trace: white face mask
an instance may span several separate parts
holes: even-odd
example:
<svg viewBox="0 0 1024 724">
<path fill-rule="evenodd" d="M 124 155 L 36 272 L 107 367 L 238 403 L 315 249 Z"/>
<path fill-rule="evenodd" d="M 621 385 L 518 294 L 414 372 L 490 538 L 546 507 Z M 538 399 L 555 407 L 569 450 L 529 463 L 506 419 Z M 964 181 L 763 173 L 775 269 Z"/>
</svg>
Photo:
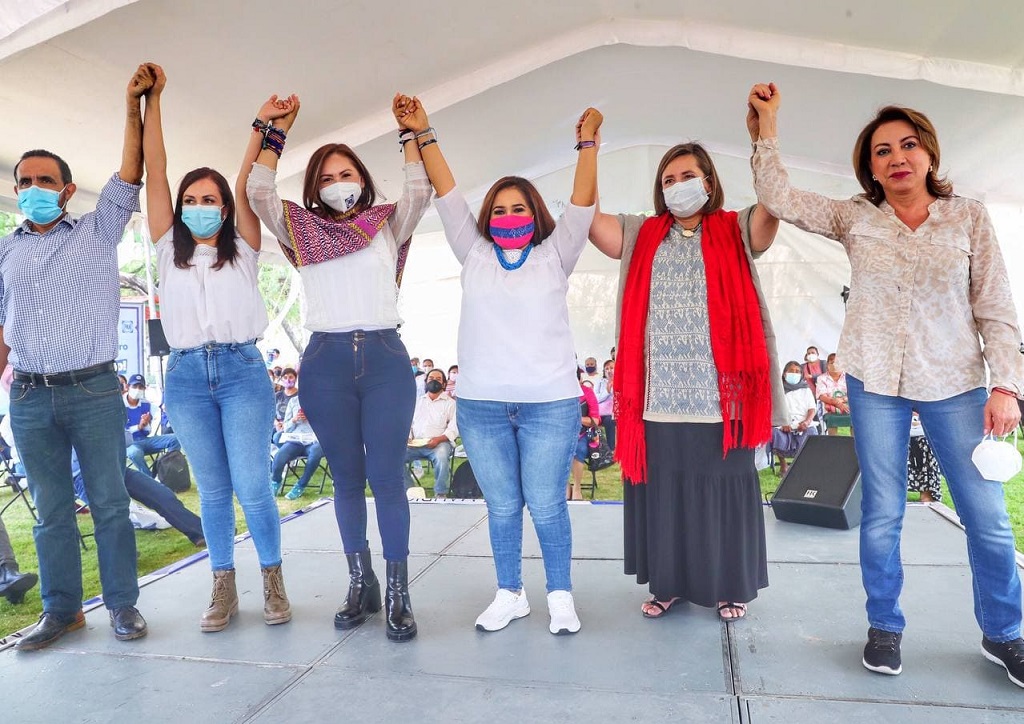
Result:
<svg viewBox="0 0 1024 724">
<path fill-rule="evenodd" d="M 140 401 L 144 399 L 145 395 L 145 390 L 137 388 L 129 388 L 127 394 L 129 398 L 135 401 Z"/>
<path fill-rule="evenodd" d="M 806 362 L 811 363 L 817 362 L 819 358 L 817 354 L 808 354 L 806 357 Z"/>
<path fill-rule="evenodd" d="M 975 449 L 972 455 L 972 461 L 984 479 L 1005 483 L 1022 470 L 1022 458 L 1017 449 L 1017 436 L 1015 431 L 1013 443 L 1002 440 L 997 440 L 991 435 L 987 436 Z"/>
<path fill-rule="evenodd" d="M 362 188 L 358 183 L 348 182 L 337 182 L 320 189 L 320 197 L 324 203 L 337 213 L 345 213 L 355 206 L 362 193 Z"/>
<path fill-rule="evenodd" d="M 677 182 L 663 190 L 665 204 L 675 217 L 687 218 L 699 212 L 708 200 L 709 196 L 704 186 L 703 178 L 696 177 L 685 181 Z"/>
</svg>

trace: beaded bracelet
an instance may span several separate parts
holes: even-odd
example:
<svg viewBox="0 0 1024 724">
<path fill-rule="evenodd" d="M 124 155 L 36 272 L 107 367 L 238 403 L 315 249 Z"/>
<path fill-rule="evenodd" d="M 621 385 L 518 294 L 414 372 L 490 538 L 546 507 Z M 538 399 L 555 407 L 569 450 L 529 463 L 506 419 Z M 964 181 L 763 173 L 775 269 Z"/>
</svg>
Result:
<svg viewBox="0 0 1024 724">
<path fill-rule="evenodd" d="M 587 141 L 579 141 L 573 149 L 579 151 L 583 149 L 592 148 L 596 146 L 596 142 L 592 140 Z"/>
<path fill-rule="evenodd" d="M 265 131 L 263 143 L 261 149 L 268 149 L 275 153 L 279 158 L 282 154 L 286 139 L 286 135 L 283 130 L 271 126 Z"/>
<path fill-rule="evenodd" d="M 418 144 L 418 147 L 421 151 L 427 146 L 438 143 L 436 138 L 433 138 L 428 140 L 421 144 Z"/>
<path fill-rule="evenodd" d="M 434 127 L 429 127 L 421 132 L 415 134 L 415 138 L 418 139 L 427 135 L 433 134 L 436 138 L 436 133 Z"/>
</svg>

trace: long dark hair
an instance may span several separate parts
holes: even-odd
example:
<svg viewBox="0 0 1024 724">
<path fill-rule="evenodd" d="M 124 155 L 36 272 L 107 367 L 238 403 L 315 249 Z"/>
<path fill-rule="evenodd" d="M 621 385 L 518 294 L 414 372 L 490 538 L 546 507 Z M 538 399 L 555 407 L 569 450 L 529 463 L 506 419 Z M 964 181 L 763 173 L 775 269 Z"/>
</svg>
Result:
<svg viewBox="0 0 1024 724">
<path fill-rule="evenodd" d="M 217 271 L 227 263 L 234 263 L 238 251 L 235 233 L 235 203 L 230 187 L 224 176 L 217 171 L 207 167 L 201 167 L 187 173 L 180 183 L 175 204 L 173 230 L 174 263 L 177 268 L 186 269 L 190 267 L 196 244 L 191 232 L 182 219 L 183 198 L 187 189 L 199 180 L 210 179 L 217 185 L 227 212 L 217 237 L 217 261 L 212 268 Z"/>
<path fill-rule="evenodd" d="M 481 206 L 477 222 L 477 229 L 483 237 L 493 242 L 490 232 L 491 213 L 498 193 L 507 188 L 516 188 L 524 197 L 533 215 L 535 228 L 535 232 L 530 244 L 538 245 L 553 232 L 555 227 L 555 222 L 543 201 L 542 197 L 534 185 L 526 179 L 518 176 L 506 176 L 495 182 L 486 194 Z"/>
<path fill-rule="evenodd" d="M 338 215 L 320 198 L 320 175 L 325 160 L 332 155 L 339 155 L 349 159 L 360 175 L 363 182 L 363 190 L 355 205 L 346 215 L 355 215 L 373 206 L 376 200 L 376 187 L 367 168 L 351 148 L 345 144 L 332 144 L 322 146 L 313 152 L 307 164 L 303 187 L 303 204 L 306 209 L 323 218 L 331 219 Z"/>
</svg>

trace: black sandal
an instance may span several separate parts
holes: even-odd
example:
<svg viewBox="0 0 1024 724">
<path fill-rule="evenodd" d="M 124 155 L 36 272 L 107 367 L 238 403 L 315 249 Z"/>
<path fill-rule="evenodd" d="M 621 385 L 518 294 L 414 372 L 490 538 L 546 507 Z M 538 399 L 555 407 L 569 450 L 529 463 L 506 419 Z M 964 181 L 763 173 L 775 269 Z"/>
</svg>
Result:
<svg viewBox="0 0 1024 724">
<path fill-rule="evenodd" d="M 736 621 L 745 617 L 747 610 L 747 606 L 745 603 L 725 602 L 718 606 L 717 611 L 720 618 L 727 623 Z M 742 612 L 736 616 L 726 616 L 722 613 L 727 609 L 734 609 Z"/>
<path fill-rule="evenodd" d="M 662 617 L 672 609 L 674 605 L 682 599 L 678 597 L 675 597 L 665 605 L 654 598 L 650 599 L 643 604 L 641 611 L 644 617 L 653 619 Z M 658 610 L 658 613 L 649 613 L 645 608 L 651 605 Z"/>
</svg>

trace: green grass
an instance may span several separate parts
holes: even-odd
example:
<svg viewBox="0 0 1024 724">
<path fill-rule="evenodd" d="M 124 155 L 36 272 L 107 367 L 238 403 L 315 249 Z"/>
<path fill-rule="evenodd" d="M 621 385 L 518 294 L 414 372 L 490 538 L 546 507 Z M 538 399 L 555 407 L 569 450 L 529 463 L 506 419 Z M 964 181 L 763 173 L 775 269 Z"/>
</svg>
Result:
<svg viewBox="0 0 1024 724">
<path fill-rule="evenodd" d="M 178 531 L 169 529 L 162 531 L 136 531 L 139 577 L 143 576 L 194 553 L 198 550 Z M 32 536 L 33 521 L 24 505 L 16 501 L 3 517 L 22 571 L 38 571 L 38 563 Z M 27 594 L 24 603 L 15 606 L 0 597 L 0 638 L 36 622 L 42 609 L 38 585 Z M 1018 550 L 1024 550 L 1024 472 L 1013 479 L 1005 486 L 1007 501 Z M 90 549 L 82 554 L 84 596 L 87 600 L 100 593 L 95 543 L 90 537 L 87 541 Z M 622 500 L 622 488 L 618 464 L 597 473 L 598 484 L 595 500 Z M 282 497 L 277 499 L 282 516 L 308 505 L 318 497 L 314 490 L 296 501 L 287 501 Z M 759 473 L 762 492 L 769 495 L 779 486 L 779 476 L 769 468 Z M 187 508 L 199 512 L 198 497 L 194 487 L 179 496 Z M 78 517 L 82 532 L 92 532 L 92 519 L 86 515 Z M 7 503 L 14 493 L 5 485 L 0 491 L 0 507 Z M 246 530 L 245 520 L 236 502 L 237 526 L 240 533 Z M 422 482 L 429 492 L 433 487 L 433 479 L 428 465 Z M 589 490 L 586 486 L 592 478 L 589 472 L 584 475 L 584 496 L 590 498 Z M 943 481 L 943 501 L 950 505 L 950 499 Z M 323 494 L 330 496 L 334 489 L 329 480 Z M 200 614 L 197 601 L 196 617 Z M 318 481 L 318 473 L 312 480 Z"/>
</svg>

